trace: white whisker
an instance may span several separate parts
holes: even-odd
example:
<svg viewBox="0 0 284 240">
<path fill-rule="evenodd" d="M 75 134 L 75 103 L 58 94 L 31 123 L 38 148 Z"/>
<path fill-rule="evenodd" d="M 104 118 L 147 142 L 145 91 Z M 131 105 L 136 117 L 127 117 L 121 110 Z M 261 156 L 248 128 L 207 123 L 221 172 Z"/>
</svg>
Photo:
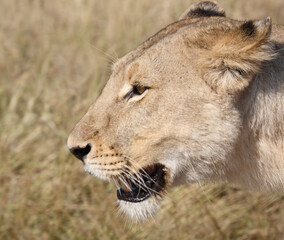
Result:
<svg viewBox="0 0 284 240">
<path fill-rule="evenodd" d="M 138 179 L 137 180 L 136 175 L 133 175 L 128 172 L 124 171 L 122 172 L 125 173 L 129 179 L 132 179 L 130 180 L 138 185 L 138 187 L 139 187 L 143 189 L 144 191 L 148 191 L 148 193 L 150 189 L 148 188 L 144 182 L 145 181 L 141 182 L 142 181 Z M 124 167 L 127 167 L 127 165 L 124 165 Z"/>
<path fill-rule="evenodd" d="M 124 178 L 125 177 L 119 176 L 118 177 L 119 179 L 130 192 L 131 190 L 131 188 L 128 183 Z"/>
<path fill-rule="evenodd" d="M 126 165 L 129 168 L 136 173 L 139 174 L 139 178 L 142 179 L 143 183 L 144 183 L 143 186 L 145 186 L 148 190 L 149 191 L 157 194 L 158 195 L 162 196 L 166 198 L 167 196 L 163 194 L 160 192 L 158 192 L 153 189 L 148 187 L 144 181 L 144 179 L 140 176 L 143 176 L 148 179 L 152 181 L 155 184 L 159 186 L 160 186 L 157 182 L 153 180 L 151 176 L 149 176 L 149 175 L 139 164 L 129 157 L 127 156 L 123 156 L 129 160 L 135 167 L 139 167 L 137 168 L 143 171 L 143 173 L 140 173 L 142 172 L 136 170 L 136 171 L 131 168 L 130 167 Z"/>
<path fill-rule="evenodd" d="M 103 54 L 111 60 L 112 60 L 112 63 L 115 63 L 118 59 L 118 57 L 113 56 L 107 52 L 106 52 L 91 44 L 91 47 Z"/>
</svg>

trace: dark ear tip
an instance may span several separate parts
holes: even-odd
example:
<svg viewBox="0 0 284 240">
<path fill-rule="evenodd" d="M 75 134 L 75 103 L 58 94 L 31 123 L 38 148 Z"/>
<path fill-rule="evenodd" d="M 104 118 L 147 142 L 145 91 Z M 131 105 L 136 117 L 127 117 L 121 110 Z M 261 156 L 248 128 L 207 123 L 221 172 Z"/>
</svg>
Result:
<svg viewBox="0 0 284 240">
<path fill-rule="evenodd" d="M 205 17 L 209 17 L 213 16 L 226 17 L 224 9 L 219 6 L 216 1 L 202 1 L 190 7 L 186 14 L 183 14 L 181 18 L 179 19 L 186 18 Z"/>
<path fill-rule="evenodd" d="M 249 36 L 253 36 L 255 33 L 255 26 L 252 20 L 244 22 L 241 26 L 241 29 L 245 35 Z"/>
<path fill-rule="evenodd" d="M 242 23 L 241 28 L 242 32 L 247 36 L 251 36 L 250 37 L 258 35 L 260 36 L 265 35 L 270 31 L 272 23 L 270 17 L 265 18 L 267 19 L 262 20 L 258 20 L 254 21 L 252 20 Z"/>
</svg>

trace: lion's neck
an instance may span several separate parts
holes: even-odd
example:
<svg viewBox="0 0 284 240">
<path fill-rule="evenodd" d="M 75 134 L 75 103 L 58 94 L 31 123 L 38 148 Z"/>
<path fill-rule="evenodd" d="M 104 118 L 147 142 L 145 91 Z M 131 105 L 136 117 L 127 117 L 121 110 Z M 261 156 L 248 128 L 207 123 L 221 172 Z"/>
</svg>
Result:
<svg viewBox="0 0 284 240">
<path fill-rule="evenodd" d="M 280 69 L 284 67 L 284 61 L 282 56 L 282 62 L 280 58 L 280 65 L 274 67 L 270 66 L 268 71 L 274 71 L 276 76 L 266 75 L 257 76 L 253 84 L 244 95 L 241 100 L 240 107 L 243 114 L 243 126 L 240 140 L 236 147 L 236 153 L 233 161 L 236 162 L 236 169 L 232 171 L 229 181 L 236 182 L 257 190 L 280 191 L 284 192 L 284 69 Z"/>
<path fill-rule="evenodd" d="M 254 189 L 260 191 L 279 191 L 284 192 L 284 141 L 275 142 L 269 139 L 263 138 L 258 138 L 254 137 L 249 134 L 244 134 L 241 141 L 237 144 L 237 153 L 233 160 L 236 163 L 234 167 L 228 175 L 229 181 L 246 186 L 251 189 Z"/>
</svg>

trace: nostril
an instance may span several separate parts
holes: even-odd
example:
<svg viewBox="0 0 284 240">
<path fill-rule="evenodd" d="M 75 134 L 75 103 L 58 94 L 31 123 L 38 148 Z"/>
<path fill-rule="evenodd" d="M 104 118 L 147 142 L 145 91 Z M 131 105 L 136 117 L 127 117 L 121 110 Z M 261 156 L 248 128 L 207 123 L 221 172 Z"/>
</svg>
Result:
<svg viewBox="0 0 284 240">
<path fill-rule="evenodd" d="M 84 148 L 78 147 L 72 148 L 70 149 L 71 153 L 79 159 L 83 161 L 84 157 L 89 153 L 91 149 L 91 145 L 89 144 L 87 144 Z"/>
</svg>

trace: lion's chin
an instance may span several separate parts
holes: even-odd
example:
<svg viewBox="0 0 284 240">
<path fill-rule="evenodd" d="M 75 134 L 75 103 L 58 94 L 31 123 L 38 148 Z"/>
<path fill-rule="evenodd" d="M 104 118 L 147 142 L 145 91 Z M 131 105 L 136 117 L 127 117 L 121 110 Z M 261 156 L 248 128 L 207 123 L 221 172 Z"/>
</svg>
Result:
<svg viewBox="0 0 284 240">
<path fill-rule="evenodd" d="M 130 218 L 131 220 L 135 220 L 137 222 L 142 222 L 154 217 L 160 205 L 160 203 L 162 199 L 161 197 L 157 198 L 156 196 L 152 196 L 141 202 L 130 202 L 119 200 L 118 199 L 119 208 L 119 212 L 124 214 Z"/>
</svg>

